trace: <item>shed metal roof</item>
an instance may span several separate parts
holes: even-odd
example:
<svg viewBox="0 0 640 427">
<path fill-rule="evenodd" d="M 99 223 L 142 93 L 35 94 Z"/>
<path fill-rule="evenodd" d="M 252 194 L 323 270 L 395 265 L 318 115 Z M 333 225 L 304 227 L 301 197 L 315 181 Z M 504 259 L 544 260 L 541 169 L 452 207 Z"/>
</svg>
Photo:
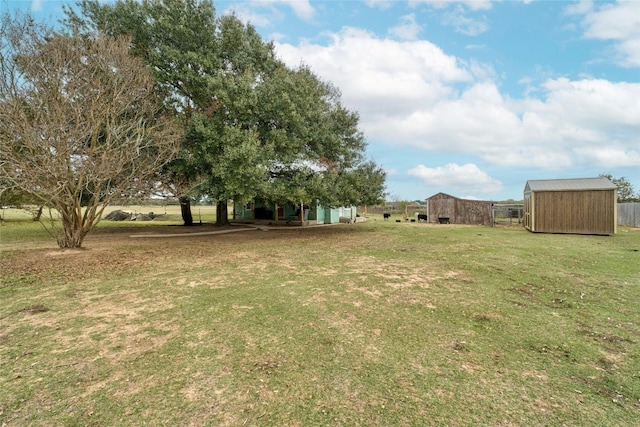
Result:
<svg viewBox="0 0 640 427">
<path fill-rule="evenodd" d="M 576 190 L 606 190 L 617 189 L 617 186 L 605 177 L 598 177 L 594 178 L 564 179 L 536 180 L 528 180 L 525 187 L 525 192 L 530 191 L 553 191 Z"/>
</svg>

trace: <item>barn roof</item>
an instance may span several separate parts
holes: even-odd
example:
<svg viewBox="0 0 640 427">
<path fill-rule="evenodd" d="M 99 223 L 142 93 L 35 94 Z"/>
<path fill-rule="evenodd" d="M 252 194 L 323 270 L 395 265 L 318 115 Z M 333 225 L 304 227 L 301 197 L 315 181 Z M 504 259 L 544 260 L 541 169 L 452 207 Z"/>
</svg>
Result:
<svg viewBox="0 0 640 427">
<path fill-rule="evenodd" d="M 433 195 L 426 199 L 428 200 L 433 198 L 437 196 L 443 195 L 451 198 L 458 199 L 458 197 L 453 196 L 449 194 L 443 192 L 439 192 Z"/>
<path fill-rule="evenodd" d="M 604 177 L 598 177 L 594 178 L 564 179 L 534 180 L 527 181 L 524 192 L 533 191 L 554 191 L 577 190 L 606 190 L 617 189 L 617 186 L 608 179 Z"/>
<path fill-rule="evenodd" d="M 440 192 L 433 195 L 426 199 L 427 201 L 436 197 L 437 196 L 445 196 L 449 198 L 460 200 L 464 200 L 476 202 L 494 203 L 496 202 L 476 199 L 462 198 L 456 197 L 449 194 L 442 192 Z"/>
</svg>

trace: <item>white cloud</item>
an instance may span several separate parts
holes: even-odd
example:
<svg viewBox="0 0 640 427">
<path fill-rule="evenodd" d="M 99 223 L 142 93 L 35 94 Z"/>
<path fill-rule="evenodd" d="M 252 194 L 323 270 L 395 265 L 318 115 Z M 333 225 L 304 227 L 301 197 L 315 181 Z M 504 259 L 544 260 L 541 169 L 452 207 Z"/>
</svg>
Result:
<svg viewBox="0 0 640 427">
<path fill-rule="evenodd" d="M 297 16 L 301 19 L 306 21 L 310 21 L 314 18 L 315 14 L 315 10 L 308 0 L 271 0 L 278 3 L 284 3 L 290 6 Z M 262 2 L 266 0 L 260 0 Z"/>
<path fill-rule="evenodd" d="M 273 41 L 278 41 L 286 39 L 288 37 L 284 34 L 279 32 L 275 32 L 270 34 L 269 33 L 268 40 Z"/>
<path fill-rule="evenodd" d="M 251 24 L 258 27 L 270 27 L 275 22 L 281 21 L 284 17 L 282 13 L 275 9 L 271 9 L 268 14 L 255 8 L 251 7 L 250 3 L 238 3 L 240 4 L 235 4 L 224 12 L 225 14 L 234 13 L 242 22 Z"/>
<path fill-rule="evenodd" d="M 311 66 L 314 71 L 323 78 L 331 81 L 341 89 L 344 103 L 350 108 L 359 110 L 364 120 L 376 121 L 378 117 L 405 117 L 426 105 L 433 104 L 444 98 L 455 96 L 455 89 L 448 84 L 459 82 L 470 82 L 474 79 L 469 72 L 461 67 L 455 57 L 445 55 L 440 48 L 426 41 L 411 41 L 403 42 L 387 39 L 381 39 L 366 31 L 352 28 L 345 28 L 339 33 L 330 35 L 331 39 L 328 46 L 306 43 L 296 46 L 288 44 L 275 44 L 280 57 L 291 66 L 297 66 L 302 61 Z"/>
<path fill-rule="evenodd" d="M 419 179 L 427 186 L 438 188 L 443 188 L 473 192 L 484 193 L 493 193 L 501 191 L 503 186 L 501 182 L 491 177 L 485 172 L 479 169 L 477 165 L 471 164 L 459 165 L 455 163 L 451 163 L 444 166 L 440 166 L 435 168 L 428 168 L 423 165 L 419 165 L 409 170 L 408 174 Z"/>
<path fill-rule="evenodd" d="M 377 8 L 381 10 L 386 10 L 390 9 L 395 1 L 396 0 L 366 0 L 365 3 L 368 6 L 372 8 Z"/>
<path fill-rule="evenodd" d="M 45 0 L 32 0 L 31 6 L 30 9 L 33 12 L 38 12 L 42 10 L 42 2 Z"/>
<path fill-rule="evenodd" d="M 461 7 L 457 7 L 452 11 L 444 13 L 442 23 L 446 25 L 454 27 L 457 32 L 470 36 L 476 36 L 488 30 L 489 26 L 486 17 L 478 18 L 469 18 Z"/>
<path fill-rule="evenodd" d="M 626 167 L 632 167 L 640 165 L 640 148 L 634 149 L 621 145 L 615 144 L 611 146 L 590 146 L 576 149 L 576 154 L 582 156 L 585 162 L 599 165 L 603 168 Z"/>
<path fill-rule="evenodd" d="M 619 65 L 626 67 L 640 67 L 640 1 L 619 1 L 612 4 L 605 4 L 596 9 L 592 2 L 584 2 L 565 8 L 565 12 L 572 15 L 584 15 L 582 24 L 584 28 L 583 38 L 613 41 L 615 60 Z"/>
<path fill-rule="evenodd" d="M 487 31 L 489 27 L 487 18 L 483 16 L 479 17 L 474 13 L 481 10 L 487 10 L 491 9 L 493 5 L 491 0 L 409 0 L 409 5 L 414 8 L 421 5 L 425 4 L 437 9 L 446 9 L 451 6 L 450 10 L 442 13 L 442 24 L 448 26 L 454 27 L 457 32 L 470 36 L 476 36 Z M 474 17 L 468 16 L 470 12 Z"/>
<path fill-rule="evenodd" d="M 586 27 L 585 33 L 585 37 L 592 38 L 622 40 L 638 34 L 640 22 L 640 4 L 633 1 L 623 1 L 618 3 L 601 6 L 598 10 L 589 13 L 585 16 L 584 23 Z"/>
<path fill-rule="evenodd" d="M 315 10 L 308 0 L 253 0 L 234 4 L 227 12 L 231 11 L 236 14 L 241 21 L 250 23 L 258 27 L 268 27 L 284 19 L 284 15 L 279 6 L 284 5 L 288 6 L 299 19 L 308 22 L 312 22 L 315 17 Z"/>
<path fill-rule="evenodd" d="M 274 9 L 278 5 L 284 4 L 291 8 L 297 17 L 305 21 L 311 21 L 315 15 L 315 10 L 308 0 L 253 0 L 249 2 L 252 8 L 261 8 Z"/>
<path fill-rule="evenodd" d="M 546 101 L 543 108 L 547 115 L 549 121 L 553 120 L 559 128 L 562 124 L 569 126 L 575 126 L 585 129 L 597 129 L 602 132 L 626 131 L 631 132 L 639 130 L 640 120 L 640 84 L 621 82 L 617 83 L 605 80 L 592 78 L 575 81 L 564 78 L 546 80 L 542 87 L 547 94 Z M 537 107 L 531 105 L 532 109 Z"/>
<path fill-rule="evenodd" d="M 536 167 L 556 171 L 575 166 L 596 166 L 601 168 L 640 166 L 640 84 L 610 81 L 588 77 L 577 80 L 565 78 L 547 79 L 543 84 L 534 86 L 531 80 L 528 95 L 521 98 L 512 98 L 501 94 L 497 76 L 491 66 L 473 61 L 462 61 L 445 53 L 437 46 L 425 40 L 401 41 L 379 38 L 369 32 L 346 27 L 341 32 L 329 34 L 329 43 L 325 45 L 306 43 L 300 45 L 276 44 L 278 54 L 293 67 L 305 62 L 323 79 L 331 81 L 342 90 L 342 100 L 347 107 L 359 112 L 361 126 L 368 139 L 387 146 L 413 147 L 419 152 L 446 153 L 477 157 L 490 164 L 502 167 Z"/>
<path fill-rule="evenodd" d="M 390 168 L 384 167 L 384 172 L 385 172 L 387 176 L 395 176 L 399 174 L 399 172 L 398 170 L 394 168 Z"/>
<path fill-rule="evenodd" d="M 491 0 L 409 0 L 409 4 L 412 6 L 416 6 L 422 4 L 427 4 L 440 9 L 445 8 L 451 5 L 463 5 L 472 10 L 487 10 L 492 8 L 492 4 Z"/>
<path fill-rule="evenodd" d="M 568 15 L 582 15 L 588 13 L 592 11 L 594 6 L 592 0 L 581 0 L 577 2 L 569 4 L 565 7 L 564 12 Z"/>
<path fill-rule="evenodd" d="M 422 30 L 422 26 L 417 23 L 415 14 L 410 14 L 401 17 L 401 22 L 396 26 L 389 29 L 389 34 L 393 37 L 397 39 L 404 40 L 416 40 L 419 34 Z"/>
</svg>

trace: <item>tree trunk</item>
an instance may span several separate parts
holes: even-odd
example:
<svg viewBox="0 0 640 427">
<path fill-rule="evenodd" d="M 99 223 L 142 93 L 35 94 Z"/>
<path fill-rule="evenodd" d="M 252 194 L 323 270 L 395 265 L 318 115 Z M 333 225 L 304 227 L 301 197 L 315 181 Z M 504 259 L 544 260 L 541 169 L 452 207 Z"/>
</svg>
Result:
<svg viewBox="0 0 640 427">
<path fill-rule="evenodd" d="M 39 222 L 40 221 L 44 206 L 38 206 L 38 208 L 34 211 L 33 216 L 33 221 Z"/>
<path fill-rule="evenodd" d="M 72 249 L 81 248 L 84 239 L 89 230 L 84 223 L 81 209 L 79 205 L 70 209 L 59 208 L 61 226 L 62 230 L 58 229 L 58 231 L 55 235 L 59 248 L 64 249 Z"/>
<path fill-rule="evenodd" d="M 178 200 L 180 201 L 182 218 L 185 226 L 189 226 L 193 225 L 193 216 L 192 216 L 190 200 L 188 197 L 182 197 Z"/>
<path fill-rule="evenodd" d="M 83 230 L 72 229 L 70 228 L 65 228 L 65 232 L 57 237 L 57 243 L 60 249 L 77 249 L 81 248 L 83 240 L 86 234 Z"/>
<path fill-rule="evenodd" d="M 216 207 L 216 226 L 225 226 L 230 225 L 228 218 L 228 205 L 226 200 L 224 201 L 218 201 Z"/>
</svg>

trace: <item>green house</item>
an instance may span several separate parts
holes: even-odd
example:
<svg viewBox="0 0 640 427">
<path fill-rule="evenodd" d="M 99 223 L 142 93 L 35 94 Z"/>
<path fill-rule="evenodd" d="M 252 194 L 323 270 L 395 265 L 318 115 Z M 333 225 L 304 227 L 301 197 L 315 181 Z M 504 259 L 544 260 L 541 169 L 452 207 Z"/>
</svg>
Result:
<svg viewBox="0 0 640 427">
<path fill-rule="evenodd" d="M 257 199 L 252 202 L 245 204 L 234 202 L 233 217 L 232 221 L 246 223 L 264 223 L 278 225 L 304 225 L 333 224 L 341 222 L 355 222 L 357 214 L 355 206 L 326 208 L 317 203 L 309 205 L 304 205 L 304 215 L 302 221 L 300 216 L 301 209 L 299 204 L 287 203 L 283 205 L 267 201 L 261 199 Z"/>
</svg>

